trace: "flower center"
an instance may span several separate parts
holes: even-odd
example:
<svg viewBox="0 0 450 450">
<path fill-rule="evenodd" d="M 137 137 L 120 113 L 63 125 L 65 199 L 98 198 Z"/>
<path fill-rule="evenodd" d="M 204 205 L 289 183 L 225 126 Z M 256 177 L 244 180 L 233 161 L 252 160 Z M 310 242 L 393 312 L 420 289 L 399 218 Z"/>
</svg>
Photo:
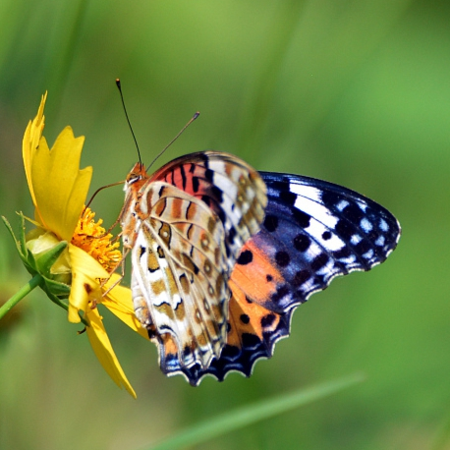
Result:
<svg viewBox="0 0 450 450">
<path fill-rule="evenodd" d="M 104 220 L 100 219 L 96 222 L 94 221 L 95 213 L 90 210 L 90 208 L 86 208 L 83 215 L 80 217 L 72 237 L 71 243 L 85 251 L 95 259 L 108 271 L 114 270 L 120 262 L 122 258 L 122 252 L 118 249 L 120 246 L 119 242 L 112 242 L 113 236 L 111 233 L 105 234 L 106 230 L 101 226 Z"/>
</svg>

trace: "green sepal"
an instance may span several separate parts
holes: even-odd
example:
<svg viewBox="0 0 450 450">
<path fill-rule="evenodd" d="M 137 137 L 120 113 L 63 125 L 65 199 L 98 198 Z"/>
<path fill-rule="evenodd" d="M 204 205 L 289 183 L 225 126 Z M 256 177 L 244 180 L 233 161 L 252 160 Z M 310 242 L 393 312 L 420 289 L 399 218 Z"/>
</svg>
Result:
<svg viewBox="0 0 450 450">
<path fill-rule="evenodd" d="M 27 244 L 30 242 L 25 234 L 25 216 L 20 212 L 18 214 L 21 220 L 20 230 L 17 238 L 8 220 L 2 216 L 4 222 L 14 241 L 20 257 L 27 271 L 33 276 L 40 275 L 41 279 L 40 286 L 51 300 L 67 310 L 69 306 L 61 300 L 69 297 L 70 291 L 70 285 L 61 281 L 63 277 L 70 280 L 70 273 L 64 275 L 56 274 L 52 269 L 55 264 L 66 249 L 69 244 L 65 241 L 60 241 L 47 249 L 34 254 Z M 50 232 L 38 228 L 31 231 L 28 236 L 39 238 Z"/>
<path fill-rule="evenodd" d="M 25 265 L 27 263 L 26 258 L 28 252 L 26 248 L 24 236 L 25 236 L 25 232 L 24 217 L 22 213 L 17 213 L 21 218 L 21 229 L 22 231 L 19 236 L 23 237 L 23 240 L 18 240 L 15 235 L 11 225 L 5 216 L 1 216 L 3 221 L 14 241 L 19 254 Z"/>
<path fill-rule="evenodd" d="M 36 267 L 43 276 L 50 278 L 52 275 L 51 269 L 62 253 L 66 249 L 68 244 L 67 241 L 61 241 L 53 247 L 45 251 L 40 253 L 34 258 L 35 260 Z M 32 254 L 31 252 L 28 253 Z"/>
<path fill-rule="evenodd" d="M 43 276 L 47 290 L 46 291 L 48 294 L 49 292 L 58 297 L 64 298 L 68 298 L 68 297 L 70 293 L 70 288 L 71 287 L 66 284 L 59 282 Z"/>
</svg>

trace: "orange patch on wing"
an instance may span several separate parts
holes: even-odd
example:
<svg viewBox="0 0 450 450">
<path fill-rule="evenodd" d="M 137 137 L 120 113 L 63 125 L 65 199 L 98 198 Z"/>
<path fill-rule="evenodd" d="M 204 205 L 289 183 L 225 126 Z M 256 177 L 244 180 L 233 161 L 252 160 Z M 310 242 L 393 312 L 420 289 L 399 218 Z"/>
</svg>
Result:
<svg viewBox="0 0 450 450">
<path fill-rule="evenodd" d="M 242 248 L 241 253 L 247 250 L 252 252 L 253 258 L 251 262 L 245 265 L 235 264 L 230 280 L 242 290 L 248 298 L 262 305 L 264 305 L 271 295 L 275 293 L 278 285 L 285 281 L 280 272 L 273 266 L 267 256 L 258 249 L 251 239 Z"/>
<path fill-rule="evenodd" d="M 232 296 L 229 305 L 229 320 L 231 328 L 227 337 L 227 343 L 234 346 L 241 347 L 241 337 L 243 333 L 248 333 L 256 335 L 261 339 L 263 338 L 263 331 L 274 330 L 277 326 L 280 319 L 280 315 L 270 311 L 257 303 L 248 301 L 244 292 L 234 282 L 230 280 L 230 287 L 232 291 Z M 263 328 L 262 323 L 263 319 L 269 315 L 274 315 L 269 328 Z M 243 321 L 242 318 L 248 319 L 248 323 L 245 323 L 247 320 Z"/>
<path fill-rule="evenodd" d="M 171 199 L 171 216 L 174 218 L 178 219 L 182 218 L 183 214 L 182 213 L 182 208 L 184 204 L 183 200 L 179 198 L 175 198 Z"/>
<path fill-rule="evenodd" d="M 280 320 L 280 315 L 264 307 L 270 299 L 272 295 L 276 293 L 277 286 L 285 281 L 281 274 L 271 263 L 268 257 L 250 240 L 243 246 L 242 251 L 252 251 L 252 262 L 242 265 L 236 263 L 229 282 L 232 293 L 229 305 L 229 320 L 231 328 L 227 337 L 227 343 L 242 348 L 242 333 L 248 333 L 253 334 L 263 339 L 263 331 L 275 330 Z"/>
<path fill-rule="evenodd" d="M 167 199 L 165 198 L 161 198 L 157 203 L 155 209 L 154 207 L 154 212 L 156 216 L 161 217 L 167 205 Z M 149 210 L 151 209 L 151 205 L 149 205 Z M 150 196 L 148 196 L 148 197 L 150 201 Z"/>
<path fill-rule="evenodd" d="M 165 355 L 177 355 L 178 351 L 178 349 L 175 341 L 173 337 L 170 333 L 165 333 L 161 335 L 161 339 L 163 343 L 163 346 Z"/>
<path fill-rule="evenodd" d="M 197 207 L 196 203 L 192 202 L 191 202 L 188 207 L 186 213 L 186 220 L 191 221 L 194 219 L 197 213 Z"/>
</svg>

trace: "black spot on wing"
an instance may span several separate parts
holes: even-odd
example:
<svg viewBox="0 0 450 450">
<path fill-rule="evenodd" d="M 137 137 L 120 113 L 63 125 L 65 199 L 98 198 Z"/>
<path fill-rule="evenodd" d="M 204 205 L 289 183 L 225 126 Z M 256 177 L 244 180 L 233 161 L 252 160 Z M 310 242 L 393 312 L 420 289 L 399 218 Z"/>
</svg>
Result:
<svg viewBox="0 0 450 450">
<path fill-rule="evenodd" d="M 246 314 L 241 314 L 240 317 L 240 321 L 244 324 L 248 324 L 250 321 L 250 317 Z"/>
<path fill-rule="evenodd" d="M 305 252 L 308 249 L 311 244 L 311 238 L 305 234 L 300 233 L 295 236 L 293 240 L 293 244 L 295 249 L 301 252 Z"/>
<path fill-rule="evenodd" d="M 253 258 L 253 255 L 251 251 L 249 250 L 245 250 L 241 252 L 237 260 L 237 264 L 242 265 L 246 265 L 252 262 Z"/>
<path fill-rule="evenodd" d="M 283 250 L 282 250 L 275 252 L 275 260 L 278 267 L 285 267 L 289 265 L 290 261 L 290 257 L 288 252 Z"/>
<path fill-rule="evenodd" d="M 330 240 L 332 237 L 332 233 L 329 231 L 325 231 L 322 235 L 322 239 L 326 240 Z"/>
<path fill-rule="evenodd" d="M 261 326 L 264 328 L 270 327 L 273 323 L 275 321 L 276 317 L 272 312 L 261 318 Z"/>
</svg>

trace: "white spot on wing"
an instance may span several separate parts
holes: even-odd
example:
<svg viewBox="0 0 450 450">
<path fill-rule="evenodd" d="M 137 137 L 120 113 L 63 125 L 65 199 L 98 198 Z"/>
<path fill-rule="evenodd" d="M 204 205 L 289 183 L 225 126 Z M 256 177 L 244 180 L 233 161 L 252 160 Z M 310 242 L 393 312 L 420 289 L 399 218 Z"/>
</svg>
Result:
<svg viewBox="0 0 450 450">
<path fill-rule="evenodd" d="M 365 259 L 369 259 L 373 258 L 374 254 L 374 253 L 373 249 L 371 249 L 362 255 Z"/>
<path fill-rule="evenodd" d="M 294 207 L 308 214 L 329 228 L 334 229 L 338 220 L 338 218 L 332 214 L 330 210 L 323 205 L 321 198 L 321 191 L 315 187 L 294 184 L 290 184 L 290 191 L 298 195 L 297 196 Z"/>
<path fill-rule="evenodd" d="M 348 255 L 350 256 L 339 258 L 337 258 L 335 259 L 341 263 L 350 265 L 356 261 L 356 256 L 353 254 Z"/>
<path fill-rule="evenodd" d="M 387 232 L 389 229 L 389 227 L 387 223 L 384 219 L 381 218 L 380 221 L 380 229 L 385 232 Z"/>
<path fill-rule="evenodd" d="M 367 203 L 363 202 L 359 202 L 357 203 L 359 208 L 364 212 L 366 212 L 368 206 Z"/>
<path fill-rule="evenodd" d="M 339 250 L 345 246 L 345 244 L 336 234 L 332 233 L 332 237 L 328 240 L 324 241 L 322 237 L 324 232 L 330 231 L 328 227 L 325 226 L 320 222 L 312 218 L 310 222 L 310 226 L 308 228 L 308 234 L 315 239 L 328 251 L 334 251 Z"/>
<path fill-rule="evenodd" d="M 340 200 L 336 206 L 336 207 L 341 213 L 349 204 L 350 203 L 346 200 Z"/>
<path fill-rule="evenodd" d="M 360 222 L 360 226 L 363 230 L 366 233 L 370 233 L 368 232 L 372 231 L 373 227 L 372 223 L 366 218 L 362 218 Z"/>
</svg>

